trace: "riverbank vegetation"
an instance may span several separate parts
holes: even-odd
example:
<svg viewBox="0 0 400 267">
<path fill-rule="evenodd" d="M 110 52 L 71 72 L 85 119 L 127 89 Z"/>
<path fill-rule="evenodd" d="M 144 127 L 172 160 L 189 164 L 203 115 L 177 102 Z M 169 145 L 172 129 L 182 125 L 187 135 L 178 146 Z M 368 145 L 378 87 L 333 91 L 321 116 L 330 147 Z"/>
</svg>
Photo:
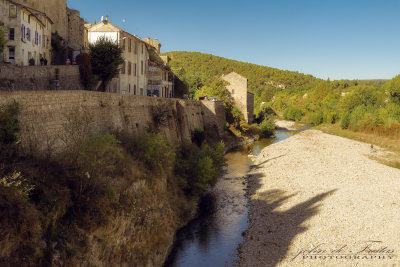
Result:
<svg viewBox="0 0 400 267">
<path fill-rule="evenodd" d="M 216 182 L 224 163 L 224 144 L 219 142 L 216 146 L 210 146 L 202 140 L 197 144 L 184 144 L 175 147 L 165 139 L 162 134 L 151 127 L 141 136 L 135 136 L 125 131 L 115 131 L 87 136 L 76 134 L 77 127 L 67 127 L 71 138 L 65 138 L 66 150 L 62 154 L 51 157 L 38 153 L 29 153 L 22 149 L 20 140 L 18 120 L 19 104 L 15 103 L 2 108 L 0 114 L 0 266 L 41 266 L 90 264 L 91 260 L 100 260 L 106 264 L 121 263 L 145 265 L 151 260 L 151 255 L 165 253 L 160 247 L 167 249 L 176 229 L 188 220 L 195 209 L 196 200 L 206 188 Z M 120 233 L 116 229 L 124 224 L 126 229 Z M 79 124 L 69 120 L 69 126 Z M 93 254 L 101 258 L 96 259 Z"/>
<path fill-rule="evenodd" d="M 256 118 L 264 117 L 267 111 L 267 117 L 274 116 L 274 113 L 279 114 L 286 119 L 311 124 L 315 126 L 322 124 L 338 125 L 343 129 L 396 139 L 400 139 L 400 75 L 390 80 L 340 80 L 334 81 L 318 79 L 310 75 L 306 75 L 296 72 L 278 70 L 273 68 L 231 60 L 211 55 L 192 52 L 168 52 L 167 55 L 171 58 L 170 65 L 182 81 L 186 82 L 192 94 L 196 96 L 212 92 L 217 98 L 221 91 L 213 92 L 219 88 L 215 86 L 215 80 L 231 71 L 235 71 L 247 77 L 249 81 L 249 91 L 255 94 L 255 108 Z M 240 128 L 240 118 L 233 124 L 236 129 Z M 257 120 L 259 124 L 263 121 Z M 262 127 L 266 126 L 266 121 Z"/>
</svg>

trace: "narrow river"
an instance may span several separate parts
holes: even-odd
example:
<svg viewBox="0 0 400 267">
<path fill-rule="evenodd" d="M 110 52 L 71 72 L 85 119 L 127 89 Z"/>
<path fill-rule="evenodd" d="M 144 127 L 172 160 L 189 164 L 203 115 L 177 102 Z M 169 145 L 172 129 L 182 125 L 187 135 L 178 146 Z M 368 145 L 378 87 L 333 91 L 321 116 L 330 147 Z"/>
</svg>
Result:
<svg viewBox="0 0 400 267">
<path fill-rule="evenodd" d="M 242 234 L 248 227 L 248 217 L 247 199 L 245 195 L 246 183 L 245 177 L 249 170 L 252 162 L 249 154 L 257 156 L 265 146 L 284 140 L 297 132 L 281 131 L 276 131 L 275 137 L 261 140 L 246 148 L 226 154 L 227 164 L 224 175 L 220 178 L 215 186 L 207 192 L 206 196 L 202 200 L 200 204 L 198 217 L 191 222 L 177 233 L 176 240 L 174 247 L 167 261 L 164 266 L 169 267 L 188 266 L 192 267 L 201 266 L 233 266 L 236 259 L 236 250 L 238 246 L 243 240 Z"/>
</svg>

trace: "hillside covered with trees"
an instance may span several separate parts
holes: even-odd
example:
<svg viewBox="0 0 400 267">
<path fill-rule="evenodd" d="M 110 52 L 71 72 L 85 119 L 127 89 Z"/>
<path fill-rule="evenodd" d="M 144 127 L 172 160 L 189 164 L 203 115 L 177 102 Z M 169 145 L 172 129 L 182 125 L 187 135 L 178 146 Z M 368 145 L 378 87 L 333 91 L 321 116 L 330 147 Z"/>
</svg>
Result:
<svg viewBox="0 0 400 267">
<path fill-rule="evenodd" d="M 246 76 L 249 81 L 249 91 L 255 94 L 255 112 L 257 116 L 257 122 L 261 122 L 271 114 L 279 113 L 286 119 L 317 125 L 324 123 L 337 124 L 343 129 L 349 129 L 353 131 L 359 131 L 397 138 L 400 138 L 400 75 L 390 80 L 338 80 L 334 81 L 318 79 L 311 75 L 307 75 L 292 71 L 286 71 L 258 65 L 231 60 L 216 56 L 194 52 L 171 52 L 164 54 L 170 57 L 170 66 L 172 70 L 189 88 L 189 94 L 193 96 L 208 94 L 224 99 L 217 91 L 222 89 L 218 85 L 218 79 L 221 75 L 234 71 Z"/>
<path fill-rule="evenodd" d="M 169 52 L 164 54 L 170 57 L 170 66 L 173 72 L 178 76 L 180 80 L 187 84 L 189 88 L 189 94 L 194 95 L 195 91 L 205 85 L 209 86 L 219 77 L 230 72 L 235 71 L 247 77 L 249 81 L 249 91 L 255 94 L 255 102 L 256 110 L 261 102 L 269 101 L 276 92 L 284 88 L 297 91 L 303 91 L 312 88 L 322 80 L 316 78 L 311 75 L 306 75 L 298 72 L 281 70 L 269 67 L 227 59 L 222 57 L 196 52 Z"/>
</svg>

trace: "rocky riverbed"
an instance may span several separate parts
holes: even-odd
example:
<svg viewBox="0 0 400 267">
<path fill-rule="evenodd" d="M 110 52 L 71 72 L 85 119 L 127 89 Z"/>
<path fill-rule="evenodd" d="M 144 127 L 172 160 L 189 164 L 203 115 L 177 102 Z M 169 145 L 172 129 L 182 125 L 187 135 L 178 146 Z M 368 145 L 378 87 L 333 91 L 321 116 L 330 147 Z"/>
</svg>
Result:
<svg viewBox="0 0 400 267">
<path fill-rule="evenodd" d="M 326 134 L 316 130 L 307 130 L 283 141 L 266 147 L 255 160 L 248 177 L 249 217 L 249 228 L 244 235 L 244 242 L 240 245 L 238 264 L 242 266 L 399 266 L 400 232 L 400 170 L 386 166 L 370 158 L 379 158 L 390 153 L 378 147 L 373 147 L 368 144 Z"/>
</svg>

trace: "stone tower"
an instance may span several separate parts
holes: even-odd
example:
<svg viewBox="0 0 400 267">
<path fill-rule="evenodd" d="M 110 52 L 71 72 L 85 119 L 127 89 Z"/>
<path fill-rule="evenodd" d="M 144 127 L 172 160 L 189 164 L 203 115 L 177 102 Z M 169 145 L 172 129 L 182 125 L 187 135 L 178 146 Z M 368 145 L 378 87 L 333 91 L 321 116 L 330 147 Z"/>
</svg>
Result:
<svg viewBox="0 0 400 267">
<path fill-rule="evenodd" d="M 232 72 L 228 74 L 221 77 L 221 78 L 229 83 L 226 87 L 229 92 L 234 100 L 234 104 L 242 113 L 246 122 L 250 124 L 253 123 L 254 111 L 254 95 L 248 91 L 248 79 L 245 77 L 235 72 Z"/>
</svg>

